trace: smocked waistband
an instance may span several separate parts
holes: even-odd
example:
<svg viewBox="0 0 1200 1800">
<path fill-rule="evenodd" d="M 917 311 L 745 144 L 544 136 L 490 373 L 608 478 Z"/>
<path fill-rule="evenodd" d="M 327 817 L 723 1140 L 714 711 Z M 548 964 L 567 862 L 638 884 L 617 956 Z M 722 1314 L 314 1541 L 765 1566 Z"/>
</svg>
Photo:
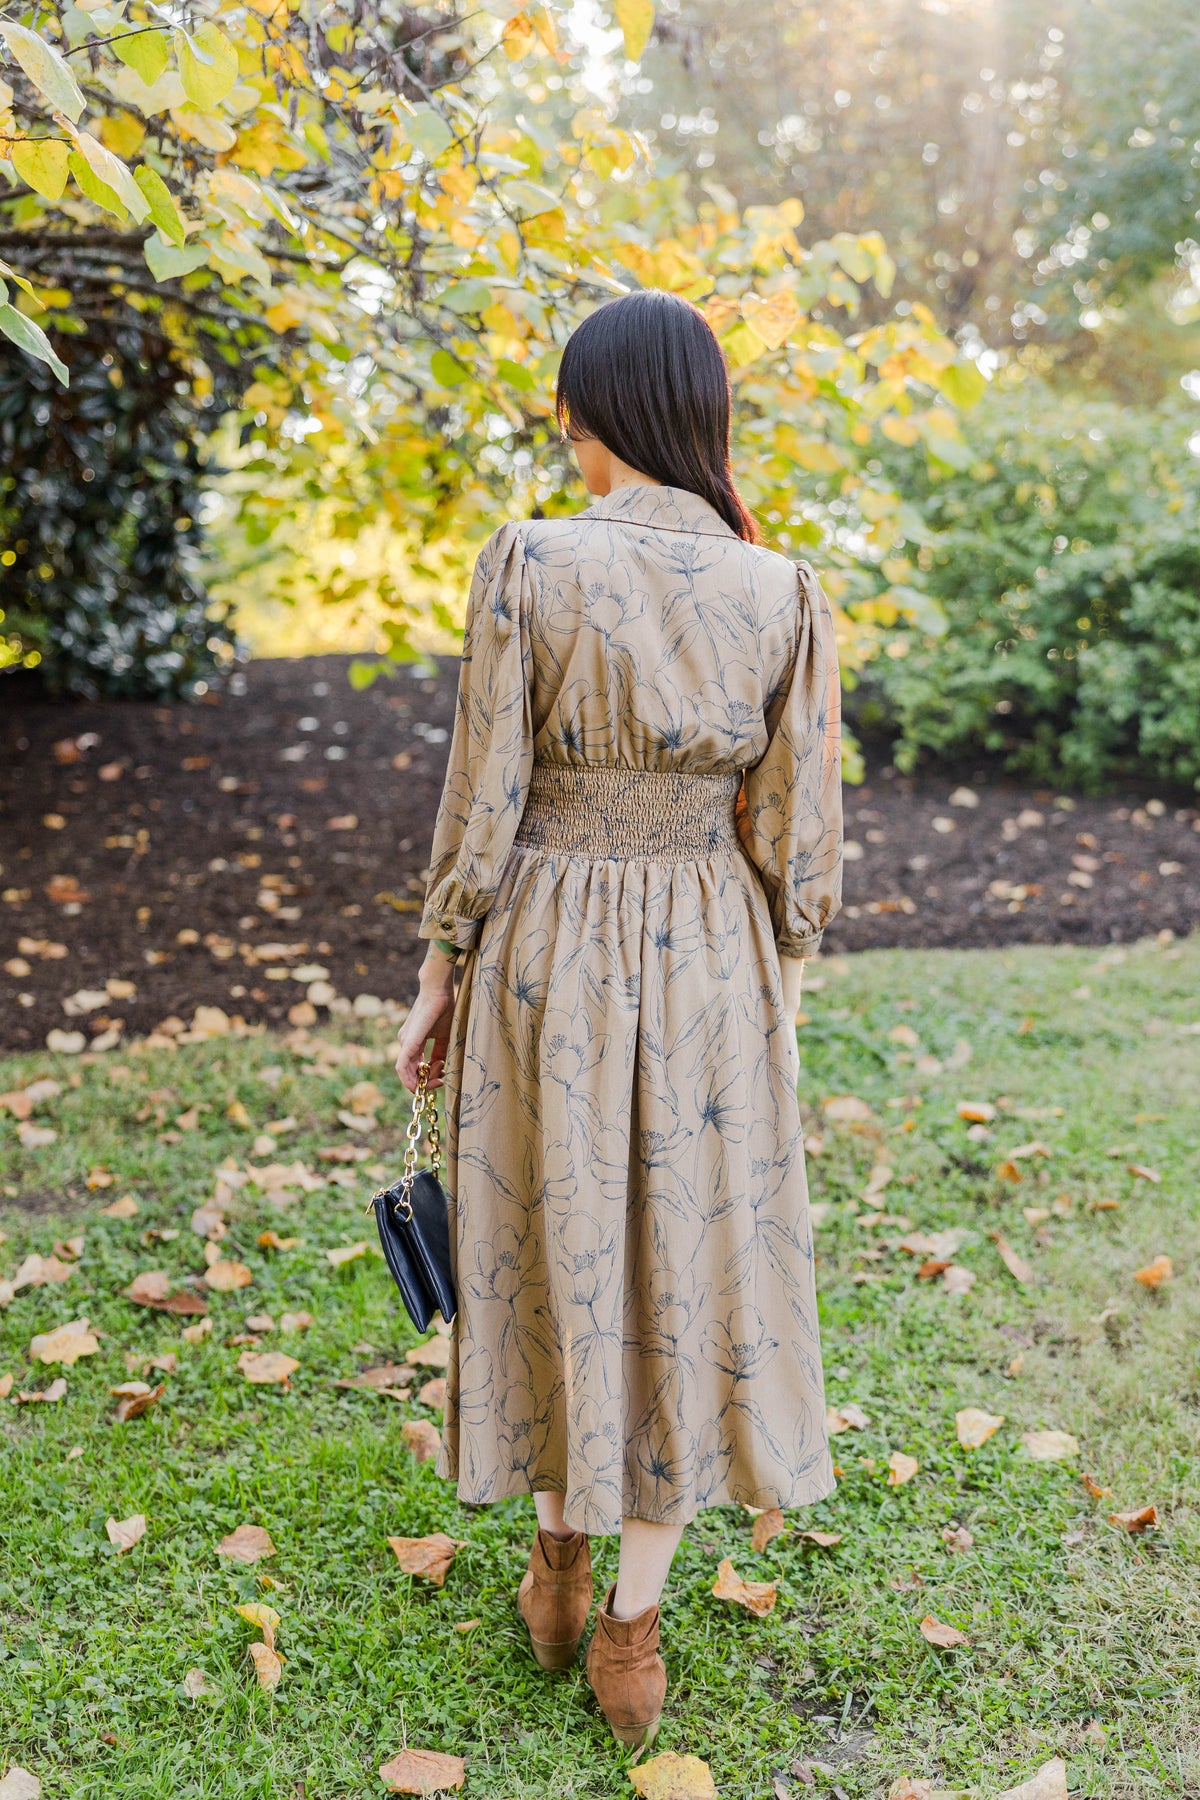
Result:
<svg viewBox="0 0 1200 1800">
<path fill-rule="evenodd" d="M 518 845 L 553 853 L 598 859 L 650 860 L 672 862 L 699 860 L 735 851 L 739 845 L 734 819 L 741 778 L 739 771 L 718 774 L 632 769 L 599 764 L 579 765 L 540 761 L 533 764 L 525 810 L 515 839 Z"/>
</svg>

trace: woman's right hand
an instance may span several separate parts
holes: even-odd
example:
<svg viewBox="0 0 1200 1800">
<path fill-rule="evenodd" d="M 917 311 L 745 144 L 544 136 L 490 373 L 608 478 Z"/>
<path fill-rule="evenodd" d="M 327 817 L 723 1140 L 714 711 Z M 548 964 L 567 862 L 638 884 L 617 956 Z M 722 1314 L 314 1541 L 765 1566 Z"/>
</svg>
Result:
<svg viewBox="0 0 1200 1800">
<path fill-rule="evenodd" d="M 429 1089 L 442 1084 L 455 1007 L 453 964 L 434 950 L 422 965 L 418 994 L 398 1034 L 399 1048 L 395 1067 L 401 1082 L 411 1093 L 417 1089 L 419 1065 L 426 1059 L 430 1062 Z M 431 1039 L 432 1047 L 427 1058 L 425 1054 Z"/>
</svg>

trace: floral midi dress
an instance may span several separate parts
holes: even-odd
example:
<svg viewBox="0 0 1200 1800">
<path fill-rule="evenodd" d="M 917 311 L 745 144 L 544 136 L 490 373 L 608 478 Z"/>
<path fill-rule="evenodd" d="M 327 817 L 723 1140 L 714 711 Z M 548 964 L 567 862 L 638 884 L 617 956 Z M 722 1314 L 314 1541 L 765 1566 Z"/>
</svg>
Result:
<svg viewBox="0 0 1200 1800">
<path fill-rule="evenodd" d="M 792 1026 L 784 1010 L 778 957 L 813 953 L 840 897 L 841 827 L 837 657 L 831 609 L 811 568 L 742 541 L 704 500 L 682 489 L 639 482 L 569 518 L 505 524 L 482 550 L 472 584 L 454 730 L 419 934 L 450 939 L 466 952 L 445 1072 L 447 1185 L 458 1300 L 438 1469 L 471 1504 L 544 1489 L 564 1493 L 567 1524 L 594 1534 L 617 1531 L 621 1517 L 682 1523 L 714 1504 L 797 1507 L 832 1491 Z"/>
</svg>

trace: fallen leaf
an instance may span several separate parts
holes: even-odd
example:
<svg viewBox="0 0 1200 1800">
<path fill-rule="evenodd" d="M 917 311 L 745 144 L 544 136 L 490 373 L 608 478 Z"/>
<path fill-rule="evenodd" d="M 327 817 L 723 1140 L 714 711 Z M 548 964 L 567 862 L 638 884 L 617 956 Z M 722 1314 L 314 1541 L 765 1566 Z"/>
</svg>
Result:
<svg viewBox="0 0 1200 1800">
<path fill-rule="evenodd" d="M 279 1612 L 261 1601 L 237 1605 L 235 1611 L 249 1623 L 262 1631 L 265 1643 L 269 1648 L 274 1649 L 275 1643 L 275 1633 L 281 1622 Z"/>
<path fill-rule="evenodd" d="M 193 1667 L 186 1672 L 182 1684 L 186 1696 L 193 1699 L 207 1696 L 214 1692 L 210 1677 L 204 1670 L 198 1667 Z"/>
<path fill-rule="evenodd" d="M 170 1292 L 170 1278 L 165 1271 L 153 1270 L 140 1273 L 122 1293 L 134 1303 L 177 1314 L 207 1314 L 207 1304 L 200 1296 L 184 1292 Z"/>
<path fill-rule="evenodd" d="M 948 1263 L 971 1233 L 966 1228 L 952 1228 L 934 1233 L 914 1232 L 899 1240 L 897 1249 L 909 1255 L 926 1257 Z"/>
<path fill-rule="evenodd" d="M 843 1534 L 826 1532 L 813 1528 L 798 1531 L 797 1535 L 798 1541 L 810 1543 L 817 1547 L 826 1548 L 835 1546 L 843 1540 Z"/>
<path fill-rule="evenodd" d="M 252 1564 L 277 1552 L 268 1531 L 259 1525 L 244 1523 L 220 1540 L 217 1549 L 218 1554 L 242 1563 Z"/>
<path fill-rule="evenodd" d="M 852 1095 L 829 1097 L 822 1104 L 822 1110 L 826 1119 L 833 1123 L 843 1124 L 850 1123 L 865 1123 L 873 1120 L 874 1115 L 870 1106 L 860 1098 Z"/>
<path fill-rule="evenodd" d="M 1174 1272 L 1170 1258 L 1161 1254 L 1156 1256 L 1150 1265 L 1134 1272 L 1134 1279 L 1142 1285 L 1154 1291 L 1164 1283 L 1173 1280 Z"/>
<path fill-rule="evenodd" d="M 303 1241 L 299 1237 L 292 1237 L 282 1238 L 272 1229 L 268 1229 L 260 1233 L 256 1241 L 260 1248 L 269 1249 L 281 1252 L 289 1250 L 297 1246 Z"/>
<path fill-rule="evenodd" d="M 939 1621 L 931 1615 L 926 1615 L 920 1622 L 919 1629 L 926 1641 L 938 1648 L 952 1648 L 967 1644 L 968 1640 L 964 1633 Z"/>
<path fill-rule="evenodd" d="M 409 1349 L 406 1353 L 406 1363 L 411 1366 L 427 1366 L 437 1368 L 447 1368 L 449 1359 L 450 1347 L 449 1339 L 441 1336 L 436 1336 Z"/>
<path fill-rule="evenodd" d="M 314 1316 L 310 1313 L 304 1310 L 293 1312 L 285 1312 L 281 1315 L 280 1324 L 281 1331 L 286 1332 L 308 1330 L 315 1322 Z"/>
<path fill-rule="evenodd" d="M 15 1404 L 46 1403 L 56 1403 L 64 1397 L 67 1391 L 67 1383 L 64 1377 L 58 1377 L 42 1390 L 19 1390 L 15 1400 Z"/>
<path fill-rule="evenodd" d="M 246 1349 L 238 1359 L 238 1367 L 250 1383 L 262 1385 L 277 1383 L 287 1384 L 290 1376 L 300 1365 L 298 1360 L 281 1352 L 257 1352 Z"/>
<path fill-rule="evenodd" d="M 965 1408 L 956 1413 L 956 1431 L 959 1444 L 964 1448 L 979 1448 L 990 1439 L 1005 1421 L 1005 1415 L 994 1415 L 976 1408 Z"/>
<path fill-rule="evenodd" d="M 941 1536 L 951 1554 L 964 1553 L 973 1547 L 975 1541 L 974 1536 L 967 1528 L 960 1526 L 947 1526 L 942 1529 Z"/>
<path fill-rule="evenodd" d="M 242 1262 L 218 1258 L 205 1270 L 204 1281 L 215 1292 L 230 1292 L 249 1285 L 253 1282 L 253 1272 Z"/>
<path fill-rule="evenodd" d="M 337 1379 L 333 1383 L 334 1387 L 407 1397 L 403 1391 L 414 1378 L 414 1369 L 402 1365 L 387 1364 L 365 1370 L 353 1377 Z"/>
<path fill-rule="evenodd" d="M 190 1343 L 200 1343 L 212 1332 L 213 1323 L 211 1318 L 206 1317 L 194 1325 L 182 1328 L 181 1333 L 184 1340 Z"/>
<path fill-rule="evenodd" d="M 919 1470 L 919 1461 L 910 1455 L 899 1451 L 893 1451 L 888 1458 L 889 1473 L 887 1486 L 896 1487 L 904 1484 L 913 1478 Z"/>
<path fill-rule="evenodd" d="M 52 1128 L 38 1125 L 28 1121 L 22 1121 L 17 1128 L 17 1137 L 22 1146 L 27 1149 L 37 1149 L 49 1146 L 57 1140 L 58 1133 Z"/>
<path fill-rule="evenodd" d="M 406 1573 L 426 1580 L 441 1587 L 458 1550 L 466 1540 L 456 1540 L 441 1531 L 428 1536 L 419 1538 L 390 1537 L 386 1540 L 394 1552 L 400 1567 Z"/>
<path fill-rule="evenodd" d="M 708 1764 L 694 1755 L 681 1755 L 667 1751 L 628 1770 L 628 1779 L 636 1794 L 643 1800 L 718 1800 L 718 1793 Z"/>
<path fill-rule="evenodd" d="M 428 1419 L 405 1420 L 400 1428 L 405 1445 L 419 1462 L 430 1460 L 436 1456 L 441 1446 L 441 1437 L 437 1428 Z"/>
<path fill-rule="evenodd" d="M 447 1385 L 445 1377 L 433 1377 L 425 1382 L 418 1392 L 417 1397 L 420 1403 L 438 1411 L 444 1410 L 446 1399 L 446 1389 Z"/>
<path fill-rule="evenodd" d="M 137 1215 L 140 1209 L 136 1200 L 132 1195 L 126 1194 L 108 1206 L 101 1209 L 101 1216 L 117 1219 L 124 1219 L 131 1218 Z"/>
<path fill-rule="evenodd" d="M 1157 1528 L 1159 1522 L 1156 1507 L 1152 1504 L 1134 1511 L 1110 1514 L 1110 1521 L 1132 1535 L 1140 1534 L 1146 1530 Z"/>
<path fill-rule="evenodd" d="M 1162 1178 L 1160 1173 L 1144 1165 L 1129 1162 L 1126 1166 L 1128 1172 L 1138 1178 L 1144 1179 L 1155 1184 L 1160 1183 Z"/>
<path fill-rule="evenodd" d="M 1066 1762 L 1057 1757 L 1041 1766 L 1029 1780 L 1000 1794 L 997 1800 L 1068 1800 L 1067 1775 Z"/>
<path fill-rule="evenodd" d="M 19 1765 L 12 1765 L 0 1782 L 0 1800 L 40 1800 L 42 1790 L 39 1778 Z"/>
<path fill-rule="evenodd" d="M 1081 1477 L 1081 1483 L 1093 1498 L 1099 1499 L 1112 1497 L 1112 1489 L 1102 1485 L 1090 1474 L 1084 1473 Z"/>
<path fill-rule="evenodd" d="M 282 1673 L 282 1662 L 276 1651 L 266 1643 L 254 1642 L 249 1647 L 249 1653 L 254 1663 L 258 1685 L 261 1690 L 272 1692 L 278 1686 Z"/>
<path fill-rule="evenodd" d="M 826 1413 L 826 1430 L 828 1435 L 838 1435 L 850 1429 L 862 1430 L 868 1427 L 870 1421 L 860 1407 L 852 1402 L 841 1406 L 828 1406 Z"/>
<path fill-rule="evenodd" d="M 998 1179 L 1005 1180 L 1014 1183 L 1021 1183 L 1025 1178 L 1023 1173 L 1011 1158 L 1006 1158 L 998 1164 L 995 1172 Z"/>
<path fill-rule="evenodd" d="M 984 1101 L 960 1101 L 956 1108 L 957 1115 L 964 1120 L 977 1123 L 988 1123 L 995 1119 L 997 1110 L 994 1104 Z"/>
<path fill-rule="evenodd" d="M 1031 1458 L 1040 1461 L 1059 1461 L 1079 1454 L 1080 1446 L 1077 1439 L 1070 1434 L 1057 1430 L 1040 1430 L 1021 1434 L 1019 1440 Z"/>
<path fill-rule="evenodd" d="M 1024 1261 L 1000 1233 L 992 1231 L 989 1235 L 996 1246 L 998 1252 L 1007 1269 L 1020 1284 L 1027 1284 L 1034 1280 L 1035 1275 L 1031 1265 Z"/>
<path fill-rule="evenodd" d="M 754 1520 L 751 1537 L 751 1546 L 754 1551 L 759 1552 L 763 1551 L 769 1542 L 786 1531 L 786 1525 L 782 1511 L 776 1508 L 763 1510 Z"/>
<path fill-rule="evenodd" d="M 951 1264 L 942 1274 L 942 1288 L 948 1294 L 958 1296 L 967 1295 L 975 1285 L 977 1278 L 974 1272 L 961 1265 Z"/>
<path fill-rule="evenodd" d="M 426 1796 L 462 1788 L 465 1777 L 465 1761 L 460 1757 L 422 1750 L 405 1750 L 379 1767 L 379 1777 L 390 1792 Z"/>
<path fill-rule="evenodd" d="M 95 1353 L 100 1348 L 98 1338 L 90 1331 L 88 1318 L 81 1318 L 63 1325 L 50 1332 L 34 1335 L 28 1350 L 29 1358 L 47 1365 L 55 1363 L 73 1366 L 80 1357 Z"/>
<path fill-rule="evenodd" d="M 152 1389 L 142 1383 L 136 1384 L 145 1391 L 135 1394 L 126 1394 L 120 1398 L 114 1415 L 117 1422 L 124 1422 L 142 1415 L 157 1403 L 165 1391 L 165 1383 L 160 1383 Z"/>
<path fill-rule="evenodd" d="M 757 1617 L 764 1617 L 774 1609 L 778 1594 L 778 1584 L 774 1582 L 757 1582 L 747 1581 L 737 1575 L 731 1558 L 723 1558 L 719 1564 L 718 1573 L 711 1590 L 715 1597 L 740 1605 Z"/>
<path fill-rule="evenodd" d="M 337 1267 L 365 1255 L 368 1247 L 364 1240 L 348 1246 L 340 1246 L 325 1250 L 325 1256 L 331 1265 Z"/>
<path fill-rule="evenodd" d="M 147 1524 L 145 1515 L 136 1513 L 123 1520 L 118 1520 L 111 1517 L 106 1520 L 106 1532 L 110 1542 L 117 1547 L 118 1554 L 130 1549 L 139 1542 L 146 1532 Z"/>
</svg>

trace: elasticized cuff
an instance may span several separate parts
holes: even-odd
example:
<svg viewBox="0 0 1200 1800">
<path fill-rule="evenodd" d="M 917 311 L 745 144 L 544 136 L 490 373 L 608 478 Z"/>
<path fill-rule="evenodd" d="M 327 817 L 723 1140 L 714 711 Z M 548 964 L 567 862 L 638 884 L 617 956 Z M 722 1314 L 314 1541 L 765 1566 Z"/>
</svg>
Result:
<svg viewBox="0 0 1200 1800">
<path fill-rule="evenodd" d="M 802 937 L 787 935 L 776 940 L 777 953 L 782 957 L 799 960 L 815 956 L 821 947 L 823 932 L 819 932 L 814 935 Z"/>
<path fill-rule="evenodd" d="M 458 950 L 465 951 L 473 946 L 478 930 L 478 921 L 455 919 L 452 915 L 428 912 L 422 918 L 417 930 L 417 936 L 426 939 L 442 938 L 455 945 Z"/>
</svg>

